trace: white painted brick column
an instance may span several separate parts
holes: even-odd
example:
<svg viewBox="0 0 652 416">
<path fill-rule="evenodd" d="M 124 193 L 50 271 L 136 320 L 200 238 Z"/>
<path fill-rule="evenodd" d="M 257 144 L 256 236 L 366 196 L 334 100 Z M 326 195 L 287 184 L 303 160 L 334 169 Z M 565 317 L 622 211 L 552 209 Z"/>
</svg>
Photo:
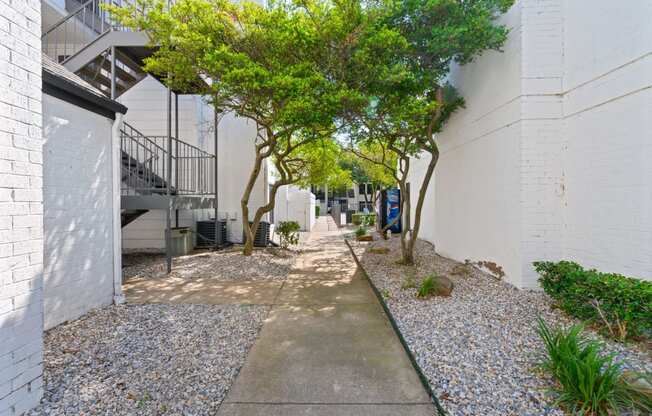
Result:
<svg viewBox="0 0 652 416">
<path fill-rule="evenodd" d="M 562 98 L 563 60 L 563 0 L 522 0 L 521 5 L 522 48 L 521 75 L 521 89 L 522 93 L 521 108 L 520 168 L 521 238 L 520 246 L 521 256 L 521 276 L 517 286 L 528 288 L 537 288 L 537 275 L 532 266 L 534 260 L 559 260 L 562 255 L 562 216 L 561 195 L 563 191 L 562 153 L 563 149 L 563 105 Z"/>
<path fill-rule="evenodd" d="M 0 297 L 0 416 L 20 415 L 38 403 L 42 394 L 43 350 L 42 340 L 43 328 L 42 266 L 43 262 L 42 179 L 41 36 L 41 5 L 39 0 L 0 0 Z"/>
</svg>

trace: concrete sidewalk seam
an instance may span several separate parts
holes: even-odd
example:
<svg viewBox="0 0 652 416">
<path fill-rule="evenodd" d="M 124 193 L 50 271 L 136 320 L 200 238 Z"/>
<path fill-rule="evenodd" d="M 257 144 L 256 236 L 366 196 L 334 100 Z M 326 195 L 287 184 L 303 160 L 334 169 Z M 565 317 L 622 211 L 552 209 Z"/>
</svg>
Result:
<svg viewBox="0 0 652 416">
<path fill-rule="evenodd" d="M 431 405 L 432 402 L 381 402 L 377 403 L 369 402 L 345 402 L 341 403 L 337 402 L 269 402 L 247 401 L 238 401 L 236 402 L 227 402 L 224 404 L 235 405 L 276 405 L 281 406 L 288 405 L 299 406 L 303 405 L 308 406 L 416 406 Z"/>
<path fill-rule="evenodd" d="M 432 403 L 434 403 L 440 416 L 448 416 L 448 414 L 442 406 L 439 400 L 422 370 L 419 365 L 414 355 L 408 346 L 393 316 L 383 296 L 373 282 L 368 276 L 366 271 L 354 251 L 348 239 L 345 238 L 345 242 L 349 249 L 358 267 L 363 271 L 363 275 L 369 283 L 372 289 L 386 314 L 391 326 L 398 337 L 400 342 L 409 358 L 423 386 L 431 397 Z"/>
</svg>

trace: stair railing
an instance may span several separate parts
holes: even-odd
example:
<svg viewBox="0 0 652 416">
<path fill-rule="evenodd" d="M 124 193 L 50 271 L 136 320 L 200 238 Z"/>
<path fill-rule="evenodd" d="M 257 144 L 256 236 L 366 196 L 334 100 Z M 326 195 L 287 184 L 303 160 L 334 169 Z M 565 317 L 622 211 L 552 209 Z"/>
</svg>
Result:
<svg viewBox="0 0 652 416">
<path fill-rule="evenodd" d="M 195 146 L 172 137 L 172 184 L 177 194 L 184 195 L 209 195 L 214 193 L 214 178 L 215 156 Z M 148 138 L 167 151 L 167 136 L 148 136 Z"/>
<path fill-rule="evenodd" d="M 167 154 L 167 136 L 146 136 L 128 124 L 124 122 L 121 132 L 122 180 L 123 185 L 122 190 L 122 195 L 165 194 L 167 190 L 168 161 Z M 215 156 L 183 141 L 172 138 L 171 192 L 175 195 L 214 195 L 214 180 Z"/>
<path fill-rule="evenodd" d="M 122 178 L 122 194 L 141 194 L 166 193 L 166 184 L 164 179 L 167 172 L 167 162 L 166 151 L 144 135 L 127 123 L 123 123 L 121 134 Z"/>
<path fill-rule="evenodd" d="M 104 9 L 102 5 L 112 5 L 121 6 L 130 4 L 132 0 L 84 0 L 79 7 L 44 31 L 42 35 L 42 48 L 44 53 L 60 63 L 64 62 L 84 47 L 110 30 L 129 30 L 112 19 L 110 13 Z"/>
<path fill-rule="evenodd" d="M 87 45 L 111 30 L 118 30 L 127 31 L 131 29 L 112 19 L 111 14 L 104 9 L 103 5 L 112 5 L 122 7 L 133 3 L 133 0 L 76 0 L 82 4 L 77 8 L 44 31 L 41 38 L 43 52 L 59 63 L 64 63 Z M 174 4 L 174 0 L 169 3 Z"/>
</svg>

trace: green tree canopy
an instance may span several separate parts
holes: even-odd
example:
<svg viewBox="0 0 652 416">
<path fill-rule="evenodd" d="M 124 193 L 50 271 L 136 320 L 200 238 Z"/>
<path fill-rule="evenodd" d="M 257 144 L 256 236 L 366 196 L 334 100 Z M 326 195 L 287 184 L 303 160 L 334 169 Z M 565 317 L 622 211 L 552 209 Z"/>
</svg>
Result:
<svg viewBox="0 0 652 416">
<path fill-rule="evenodd" d="M 262 217 L 273 209 L 275 194 L 279 187 L 301 181 L 308 161 L 302 157 L 312 155 L 312 143 L 330 138 L 335 129 L 334 120 L 349 93 L 344 84 L 336 80 L 341 74 L 341 63 L 350 42 L 349 36 L 361 12 L 360 3 L 348 0 L 334 4 L 326 1 L 276 1 L 264 6 L 251 2 L 236 3 L 226 0 L 178 0 L 168 9 L 166 0 L 137 0 L 135 4 L 124 8 L 110 7 L 111 12 L 124 24 L 147 33 L 157 52 L 145 60 L 145 71 L 161 76 L 173 88 L 209 96 L 216 107 L 256 122 L 255 162 L 241 200 L 241 206 L 246 238 L 245 254 L 250 254 L 253 247 L 253 235 Z M 265 160 L 274 164 L 280 178 L 271 186 L 270 201 L 255 210 L 251 227 L 247 222 L 251 192 Z"/>
<path fill-rule="evenodd" d="M 397 159 L 397 182 L 402 194 L 401 210 L 408 215 L 402 227 L 401 243 L 404 263 L 413 264 L 413 249 L 419 234 L 421 212 L 429 184 L 439 157 L 439 150 L 435 137 L 455 110 L 463 105 L 463 100 L 452 87 L 445 84 L 452 62 L 467 63 L 486 50 L 499 50 L 507 36 L 507 29 L 496 22 L 497 17 L 511 6 L 513 0 L 381 0 L 369 2 L 366 11 L 370 17 L 360 35 L 351 57 L 345 79 L 349 86 L 357 92 L 348 104 L 343 117 L 348 128 L 352 151 L 361 156 L 360 144 L 377 144 L 384 151 L 394 152 Z M 411 160 L 416 157 L 429 157 L 425 175 L 419 185 L 414 222 L 408 217 L 411 210 L 411 198 L 408 186 Z"/>
</svg>

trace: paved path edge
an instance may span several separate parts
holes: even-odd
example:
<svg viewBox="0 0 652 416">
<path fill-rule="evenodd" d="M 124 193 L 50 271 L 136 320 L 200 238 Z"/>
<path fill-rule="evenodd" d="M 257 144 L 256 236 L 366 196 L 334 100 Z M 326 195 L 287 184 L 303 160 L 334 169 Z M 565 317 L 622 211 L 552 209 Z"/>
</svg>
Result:
<svg viewBox="0 0 652 416">
<path fill-rule="evenodd" d="M 364 277 L 368 282 L 389 320 L 391 325 L 407 355 L 423 386 L 437 409 L 439 416 L 448 416 L 448 414 L 441 405 L 436 395 L 432 389 L 428 380 L 415 358 L 398 326 L 396 321 L 384 298 L 374 283 L 372 279 L 370 279 L 366 271 L 350 243 L 348 238 L 344 238 L 345 242 L 351 253 L 356 263 L 363 273 Z"/>
</svg>

